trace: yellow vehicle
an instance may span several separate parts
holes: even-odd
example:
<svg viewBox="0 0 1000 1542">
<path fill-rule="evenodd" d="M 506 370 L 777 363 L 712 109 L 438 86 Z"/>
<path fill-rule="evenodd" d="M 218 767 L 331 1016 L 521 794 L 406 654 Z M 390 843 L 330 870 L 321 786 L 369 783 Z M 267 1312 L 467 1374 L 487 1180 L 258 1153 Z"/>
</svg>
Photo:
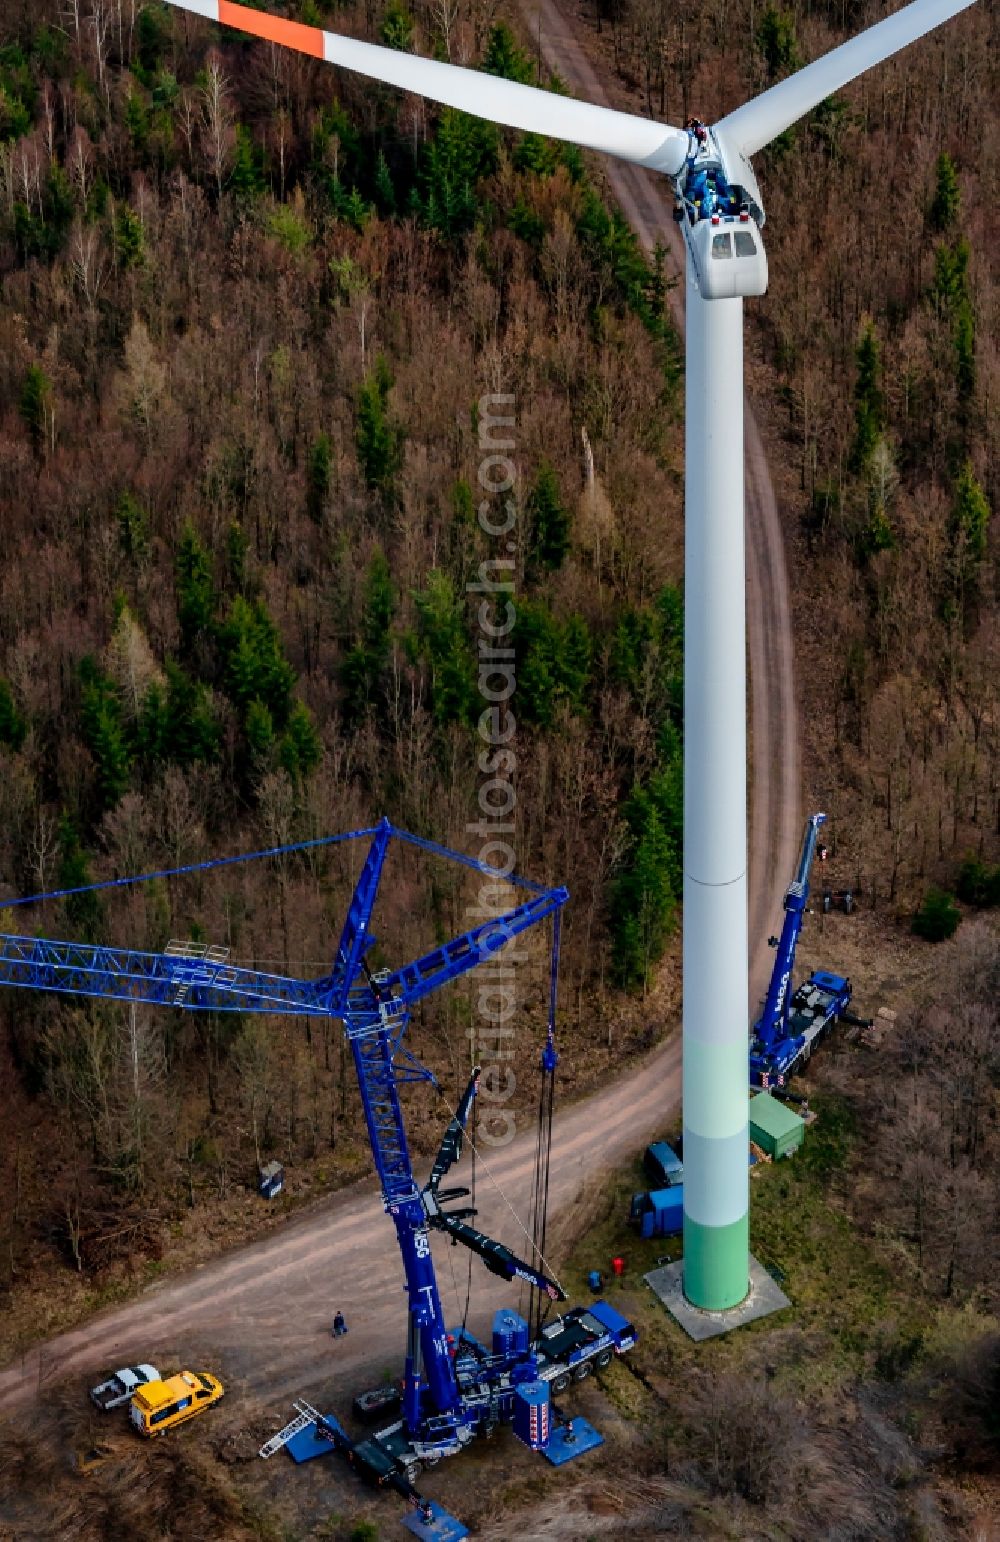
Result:
<svg viewBox="0 0 1000 1542">
<path fill-rule="evenodd" d="M 168 1379 L 151 1381 L 142 1386 L 132 1397 L 130 1403 L 130 1420 L 140 1435 L 154 1437 L 198 1414 L 220 1400 L 224 1392 L 223 1384 L 211 1374 L 183 1371 Z"/>
</svg>

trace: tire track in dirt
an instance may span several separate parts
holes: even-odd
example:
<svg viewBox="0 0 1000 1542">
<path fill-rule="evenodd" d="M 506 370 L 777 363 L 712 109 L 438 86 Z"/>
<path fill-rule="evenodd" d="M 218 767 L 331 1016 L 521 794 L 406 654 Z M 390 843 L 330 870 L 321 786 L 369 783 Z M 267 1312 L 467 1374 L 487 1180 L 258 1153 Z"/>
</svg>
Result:
<svg viewBox="0 0 1000 1542">
<path fill-rule="evenodd" d="M 316 1204 L 253 1245 L 212 1259 L 194 1271 L 151 1287 L 138 1298 L 25 1351 L 0 1372 L 0 1413 L 11 1413 L 67 1376 L 89 1374 L 135 1358 L 192 1363 L 207 1355 L 242 1393 L 283 1414 L 294 1394 L 322 1400 L 325 1387 L 341 1402 L 346 1392 L 402 1354 L 406 1304 L 393 1227 L 380 1212 L 375 1183 L 369 1179 Z M 759 428 L 748 403 L 746 415 L 748 610 L 753 760 L 750 859 L 751 1000 L 759 998 L 770 966 L 766 937 L 796 855 L 799 825 L 797 727 L 788 583 L 781 526 Z M 584 1229 L 589 1194 L 605 1173 L 628 1160 L 675 1113 L 680 1101 L 680 1039 L 675 1035 L 609 1087 L 559 1112 L 554 1131 L 551 1197 L 556 1236 Z M 586 29 L 554 0 L 523 0 L 522 15 L 546 62 L 582 97 L 608 103 L 616 87 L 603 84 L 580 39 Z M 679 250 L 666 181 L 631 166 L 609 162 L 605 168 L 613 192 L 647 250 L 659 240 Z M 509 1147 L 485 1156 L 489 1168 L 518 1214 L 528 1213 L 535 1132 L 526 1130 Z M 481 1169 L 478 1199 L 484 1228 L 519 1251 L 525 1239 Z M 467 1267 L 444 1245 L 434 1246 L 448 1316 L 461 1317 Z M 512 1293 L 479 1270 L 469 1326 L 483 1328 L 493 1310 Z M 338 1304 L 347 1312 L 351 1333 L 333 1345 L 327 1329 Z M 684 320 L 681 286 L 671 294 L 679 325 Z"/>
</svg>

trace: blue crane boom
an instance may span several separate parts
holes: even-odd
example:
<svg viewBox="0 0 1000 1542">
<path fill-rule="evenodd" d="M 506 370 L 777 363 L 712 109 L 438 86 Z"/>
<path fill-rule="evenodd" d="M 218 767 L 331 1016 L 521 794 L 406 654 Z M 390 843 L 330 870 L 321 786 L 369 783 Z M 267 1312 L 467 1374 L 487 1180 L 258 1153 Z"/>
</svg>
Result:
<svg viewBox="0 0 1000 1542">
<path fill-rule="evenodd" d="M 841 1017 L 851 1020 L 847 1010 L 853 997 L 850 980 L 818 969 L 792 994 L 791 981 L 796 949 L 808 905 L 810 876 L 821 826 L 827 821 L 825 813 L 815 813 L 807 820 L 797 869 L 784 897 L 784 920 L 780 936 L 776 941 L 776 956 L 762 1013 L 750 1033 L 749 1082 L 764 1088 L 783 1085 L 796 1070 L 802 1068 L 825 1033 Z"/>
<path fill-rule="evenodd" d="M 449 1126 L 428 1184 L 421 1188 L 414 1179 L 399 1096 L 399 1082 L 435 1079 L 403 1045 L 412 1007 L 432 991 L 464 975 L 527 929 L 560 912 L 568 897 L 565 888 L 544 888 L 514 875 L 505 880 L 528 894 L 522 903 L 475 926 L 408 963 L 372 974 L 365 957 L 374 940 L 370 927 L 386 857 L 394 838 L 458 861 L 497 880 L 503 876 L 490 867 L 382 822 L 356 835 L 371 837 L 329 974 L 309 981 L 230 966 L 224 950 L 179 943 L 161 954 L 18 935 L 0 935 L 0 985 L 206 1011 L 333 1017 L 342 1020 L 351 1050 L 384 1207 L 394 1222 L 405 1274 L 409 1309 L 402 1413 L 408 1442 L 401 1459 L 433 1459 L 461 1448 L 477 1429 L 512 1417 L 517 1385 L 534 1363 L 530 1354 L 487 1356 L 473 1376 L 466 1370 L 460 1386 L 437 1286 L 430 1244 L 432 1227 L 475 1251 L 491 1271 L 506 1279 L 521 1278 L 553 1299 L 563 1299 L 562 1290 L 540 1270 L 464 1222 L 475 1209 L 448 1212 L 441 1205 L 466 1191 L 440 1191 L 440 1180 L 460 1153 L 477 1086 L 474 1075 Z M 559 929 L 554 937 L 550 1041 Z M 144 880 L 140 878 L 92 886 L 99 889 Z M 627 1348 L 635 1339 L 623 1334 L 620 1345 Z"/>
<path fill-rule="evenodd" d="M 796 874 L 784 897 L 784 921 L 778 942 L 775 960 L 762 1014 L 754 1029 L 762 1053 L 770 1056 L 778 1044 L 787 1038 L 790 983 L 796 949 L 803 922 L 809 895 L 809 879 L 820 827 L 826 822 L 826 813 L 816 813 L 807 820 Z"/>
</svg>

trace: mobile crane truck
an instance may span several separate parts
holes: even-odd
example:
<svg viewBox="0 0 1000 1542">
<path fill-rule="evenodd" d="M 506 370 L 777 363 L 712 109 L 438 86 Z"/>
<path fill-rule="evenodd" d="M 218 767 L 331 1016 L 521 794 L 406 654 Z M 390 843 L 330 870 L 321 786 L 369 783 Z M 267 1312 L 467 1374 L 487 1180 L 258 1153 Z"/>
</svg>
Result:
<svg viewBox="0 0 1000 1542">
<path fill-rule="evenodd" d="M 777 952 L 761 1017 L 753 1024 L 750 1037 L 749 1076 L 751 1086 L 764 1089 L 785 1086 L 794 1073 L 802 1069 L 832 1026 L 840 1020 L 866 1027 L 869 1021 L 850 1014 L 852 987 L 849 978 L 818 969 L 792 993 L 791 984 L 795 953 L 808 903 L 810 874 L 821 826 L 826 822 L 826 813 L 815 813 L 807 820 L 797 871 L 784 896 L 785 917 L 780 937 L 769 939 Z"/>
</svg>

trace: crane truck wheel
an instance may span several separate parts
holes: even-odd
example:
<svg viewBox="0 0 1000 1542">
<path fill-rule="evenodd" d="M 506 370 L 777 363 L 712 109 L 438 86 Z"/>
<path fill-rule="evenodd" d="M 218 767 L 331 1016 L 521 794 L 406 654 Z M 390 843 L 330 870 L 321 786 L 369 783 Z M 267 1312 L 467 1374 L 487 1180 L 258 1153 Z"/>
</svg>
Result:
<svg viewBox="0 0 1000 1542">
<path fill-rule="evenodd" d="M 596 1364 L 599 1369 L 604 1369 L 608 1367 L 612 1359 L 612 1353 L 609 1348 L 600 1352 L 596 1358 Z"/>
<path fill-rule="evenodd" d="M 558 1395 L 564 1393 L 570 1385 L 571 1378 L 569 1372 L 562 1372 L 553 1379 L 551 1384 L 552 1392 Z"/>
<path fill-rule="evenodd" d="M 579 1382 L 587 1378 L 592 1372 L 593 1366 L 591 1361 L 584 1361 L 573 1368 L 573 1379 Z"/>
</svg>

